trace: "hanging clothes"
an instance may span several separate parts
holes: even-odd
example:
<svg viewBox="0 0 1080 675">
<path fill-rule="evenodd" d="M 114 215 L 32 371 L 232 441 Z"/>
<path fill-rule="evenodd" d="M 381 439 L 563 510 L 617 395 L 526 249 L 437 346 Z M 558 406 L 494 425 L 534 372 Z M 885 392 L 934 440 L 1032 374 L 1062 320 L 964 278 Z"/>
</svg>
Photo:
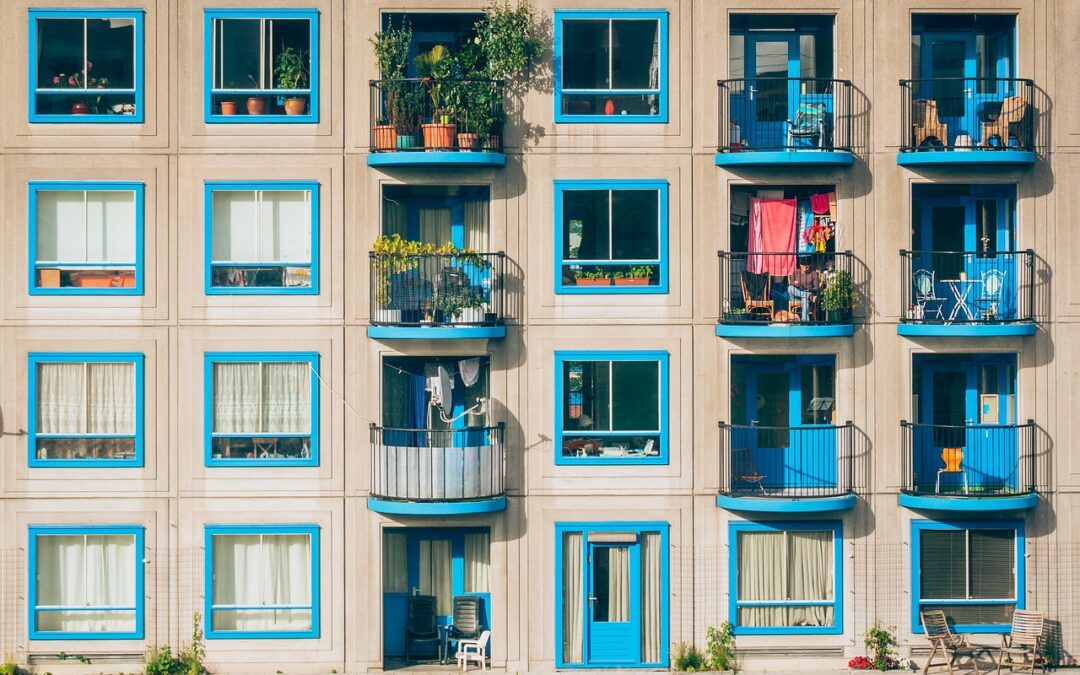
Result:
<svg viewBox="0 0 1080 675">
<path fill-rule="evenodd" d="M 797 225 L 796 250 L 799 254 L 814 253 L 814 244 L 808 241 L 808 233 L 813 225 L 814 221 L 814 212 L 812 209 L 812 202 L 813 198 L 810 200 L 799 200 L 797 210 Z"/>
<path fill-rule="evenodd" d="M 757 274 L 766 273 L 775 276 L 788 276 L 795 270 L 795 247 L 797 203 L 795 199 L 766 200 L 754 197 L 750 204 L 750 227 L 748 235 L 747 249 L 749 253 L 747 261 L 747 271 Z M 758 253 L 791 253 L 788 255 L 777 255 L 755 256 L 751 254 Z"/>
<path fill-rule="evenodd" d="M 480 375 L 480 358 L 475 357 L 468 359 L 462 360 L 458 362 L 458 370 L 464 386 L 469 387 L 473 386 L 478 380 Z"/>
<path fill-rule="evenodd" d="M 829 210 L 830 193 L 823 193 L 819 194 L 810 195 L 810 202 L 814 214 L 827 214 Z"/>
</svg>

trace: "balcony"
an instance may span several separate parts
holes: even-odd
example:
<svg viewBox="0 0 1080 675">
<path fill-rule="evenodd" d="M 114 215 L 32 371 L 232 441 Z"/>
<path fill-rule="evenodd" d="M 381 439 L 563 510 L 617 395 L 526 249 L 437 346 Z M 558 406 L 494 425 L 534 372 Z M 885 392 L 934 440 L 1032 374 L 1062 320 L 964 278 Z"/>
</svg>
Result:
<svg viewBox="0 0 1080 675">
<path fill-rule="evenodd" d="M 916 509 L 995 512 L 1033 508 L 1037 503 L 1037 480 L 1034 421 L 1028 420 L 1025 424 L 951 426 L 901 422 L 904 485 L 899 498 L 900 505 Z"/>
<path fill-rule="evenodd" d="M 506 161 L 502 141 L 502 128 L 505 118 L 503 103 L 503 82 L 499 80 L 414 78 L 395 80 L 374 80 L 370 82 L 370 119 L 372 123 L 368 166 L 504 166 Z"/>
<path fill-rule="evenodd" d="M 984 78 L 952 78 L 900 80 L 901 96 L 901 134 L 897 164 L 904 166 L 947 165 L 1031 165 L 1045 144 L 1038 136 L 1034 82 L 1028 79 Z"/>
<path fill-rule="evenodd" d="M 798 257 L 793 253 L 752 253 L 719 251 L 720 278 L 720 308 L 716 334 L 722 337 L 792 338 L 799 337 L 840 337 L 853 335 L 852 309 L 856 291 L 853 279 L 853 257 L 851 253 L 813 253 Z M 817 289 L 802 297 L 802 291 L 792 286 L 794 275 L 802 273 L 802 261 L 809 261 L 808 270 L 816 280 Z"/>
<path fill-rule="evenodd" d="M 370 254 L 370 323 L 368 334 L 371 338 L 424 339 L 502 338 L 506 336 L 504 276 L 506 265 L 505 253 L 476 253 L 461 251 L 452 254 Z"/>
<path fill-rule="evenodd" d="M 506 505 L 504 486 L 504 425 L 447 430 L 386 428 L 372 424 L 370 428 L 371 448 L 371 484 L 368 508 L 379 513 L 406 515 L 435 515 L 484 513 L 504 510 Z"/>
<path fill-rule="evenodd" d="M 720 485 L 717 506 L 734 511 L 804 513 L 852 509 L 855 503 L 853 460 L 854 428 L 850 421 L 840 426 L 818 425 L 799 427 L 774 427 L 719 424 L 720 460 Z"/>
<path fill-rule="evenodd" d="M 964 337 L 1034 335 L 1037 328 L 1034 315 L 1034 251 L 1000 252 L 901 251 L 901 316 L 897 334 L 909 336 L 949 336 Z"/>
<path fill-rule="evenodd" d="M 760 77 L 723 80 L 719 81 L 718 126 L 718 149 L 714 163 L 719 166 L 846 166 L 853 163 L 851 114 L 853 99 L 851 82 L 846 80 L 801 78 Z"/>
</svg>

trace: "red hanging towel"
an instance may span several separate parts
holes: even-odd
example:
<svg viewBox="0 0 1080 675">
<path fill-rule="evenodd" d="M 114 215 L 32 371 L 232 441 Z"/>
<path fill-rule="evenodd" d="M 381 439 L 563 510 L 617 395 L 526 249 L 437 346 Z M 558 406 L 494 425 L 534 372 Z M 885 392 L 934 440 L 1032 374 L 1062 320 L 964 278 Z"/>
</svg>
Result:
<svg viewBox="0 0 1080 675">
<path fill-rule="evenodd" d="M 748 237 L 748 253 L 789 253 L 789 255 L 748 256 L 747 270 L 752 273 L 768 273 L 774 276 L 788 276 L 794 271 L 796 259 L 794 254 L 795 248 L 797 202 L 795 199 L 766 199 L 752 198 L 750 206 L 750 225 Z"/>
<path fill-rule="evenodd" d="M 829 193 L 810 195 L 811 208 L 813 213 L 821 215 L 829 213 L 829 209 L 830 197 Z"/>
</svg>

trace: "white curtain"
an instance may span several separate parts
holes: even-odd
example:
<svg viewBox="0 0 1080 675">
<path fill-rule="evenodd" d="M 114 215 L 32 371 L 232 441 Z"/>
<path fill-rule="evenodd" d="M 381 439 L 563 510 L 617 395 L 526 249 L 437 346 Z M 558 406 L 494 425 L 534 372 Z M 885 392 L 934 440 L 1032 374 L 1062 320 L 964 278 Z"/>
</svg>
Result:
<svg viewBox="0 0 1080 675">
<path fill-rule="evenodd" d="M 49 434 L 135 434 L 135 368 L 133 363 L 43 363 L 38 366 L 37 420 L 39 432 Z"/>
<path fill-rule="evenodd" d="M 421 540 L 419 549 L 420 593 L 424 595 L 435 596 L 437 615 L 448 616 L 452 614 L 452 569 L 451 548 L 449 540 Z"/>
<path fill-rule="evenodd" d="M 134 264 L 136 257 L 136 229 L 135 194 L 131 191 L 38 191 L 37 196 L 37 244 L 36 259 L 40 261 L 79 262 L 106 262 Z"/>
<path fill-rule="evenodd" d="M 468 593 L 490 593 L 490 536 L 488 532 L 478 532 L 464 534 L 464 591 Z"/>
<path fill-rule="evenodd" d="M 833 533 L 829 531 L 793 531 L 788 533 L 788 571 L 789 577 L 788 594 L 790 600 L 832 601 L 834 596 L 833 579 Z M 831 625 L 833 621 L 833 606 L 805 606 L 789 608 L 788 625 L 801 625 L 816 626 Z"/>
<path fill-rule="evenodd" d="M 646 532 L 641 535 L 641 577 L 642 581 L 641 602 L 642 615 L 641 619 L 642 633 L 641 639 L 642 653 L 641 657 L 643 663 L 658 663 L 661 659 L 661 630 L 662 626 L 661 603 L 662 574 L 661 565 L 662 552 L 660 534 L 655 532 Z"/>
<path fill-rule="evenodd" d="M 216 262 L 310 262 L 311 227 L 310 192 L 305 190 L 277 191 L 245 191 L 217 190 L 212 193 L 212 260 Z"/>
<path fill-rule="evenodd" d="M 60 611 L 37 611 L 38 630 L 69 632 L 129 632 L 135 629 L 135 609 L 88 611 L 80 608 L 97 607 L 135 608 L 136 602 L 135 591 L 136 565 L 135 536 L 116 534 L 112 535 L 39 535 L 37 539 L 37 607 L 64 608 Z"/>
<path fill-rule="evenodd" d="M 483 252 L 489 250 L 489 223 L 490 203 L 486 201 L 467 201 L 464 205 L 464 247 Z"/>
<path fill-rule="evenodd" d="M 737 541 L 738 551 L 738 601 L 785 601 L 784 581 L 786 577 L 786 561 L 784 532 L 739 532 Z M 785 626 L 785 609 L 781 607 L 739 607 L 739 626 Z"/>
<path fill-rule="evenodd" d="M 238 606 L 231 609 L 215 609 L 212 618 L 214 629 L 263 631 L 308 630 L 312 626 L 311 595 L 312 578 L 310 536 L 306 534 L 253 534 L 249 535 L 215 535 L 213 545 L 213 571 L 212 598 L 214 606 Z M 273 609 L 266 606 L 294 606 L 286 609 Z"/>
<path fill-rule="evenodd" d="M 384 198 L 383 203 L 384 207 L 383 214 L 383 234 L 390 236 L 397 234 L 403 238 L 408 238 L 407 209 L 403 203 Z"/>
<path fill-rule="evenodd" d="M 608 552 L 608 622 L 626 622 L 630 620 L 630 553 L 628 547 L 609 547 Z"/>
<path fill-rule="evenodd" d="M 311 428 L 311 392 L 310 365 L 306 362 L 270 362 L 266 363 L 215 363 L 213 371 L 213 431 L 219 433 L 309 433 Z"/>
<path fill-rule="evenodd" d="M 833 577 L 833 533 L 829 531 L 792 531 L 788 532 L 740 532 L 738 542 L 738 600 L 781 601 L 791 600 L 830 601 L 834 598 Z M 831 625 L 833 621 L 833 610 L 831 606 L 791 606 L 787 607 L 743 607 L 739 609 L 739 625 L 754 626 Z"/>
<path fill-rule="evenodd" d="M 419 214 L 420 240 L 437 246 L 451 240 L 452 236 L 451 229 L 451 211 L 447 208 L 420 208 Z"/>
<path fill-rule="evenodd" d="M 383 593 L 408 593 L 407 565 L 407 545 L 405 532 L 385 532 L 383 538 Z"/>
<path fill-rule="evenodd" d="M 583 535 L 579 532 L 563 534 L 562 558 L 563 580 L 562 597 L 563 601 L 562 624 L 562 655 L 564 663 L 583 663 L 583 634 L 584 624 L 582 551 Z"/>
</svg>

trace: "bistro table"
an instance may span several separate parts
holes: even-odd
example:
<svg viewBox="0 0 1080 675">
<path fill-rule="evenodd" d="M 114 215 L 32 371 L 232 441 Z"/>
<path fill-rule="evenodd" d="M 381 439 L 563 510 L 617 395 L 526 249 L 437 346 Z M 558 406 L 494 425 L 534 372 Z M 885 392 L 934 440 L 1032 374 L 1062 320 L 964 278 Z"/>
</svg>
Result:
<svg viewBox="0 0 1080 675">
<path fill-rule="evenodd" d="M 947 318 L 947 322 L 952 322 L 956 320 L 958 315 L 962 313 L 964 320 L 970 321 L 975 320 L 968 302 L 972 291 L 977 285 L 981 285 L 981 280 L 975 279 L 942 279 L 941 282 L 947 285 L 956 301 Z"/>
</svg>

